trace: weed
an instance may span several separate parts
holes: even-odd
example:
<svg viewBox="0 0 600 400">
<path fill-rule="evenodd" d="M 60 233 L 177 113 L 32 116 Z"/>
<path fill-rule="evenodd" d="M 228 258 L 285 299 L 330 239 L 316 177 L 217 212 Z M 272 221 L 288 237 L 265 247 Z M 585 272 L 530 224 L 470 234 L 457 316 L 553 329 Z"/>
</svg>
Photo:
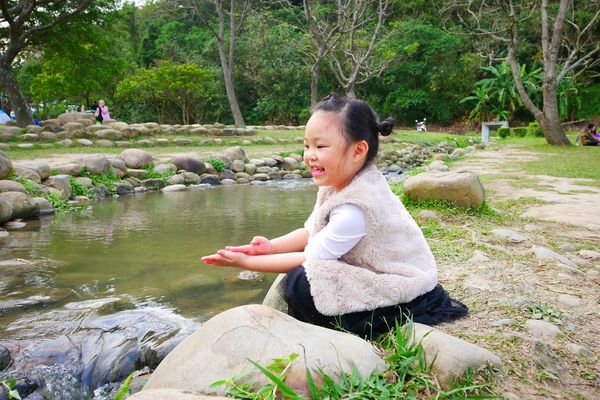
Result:
<svg viewBox="0 0 600 400">
<path fill-rule="evenodd" d="M 542 320 L 553 323 L 559 325 L 563 324 L 560 318 L 562 314 L 560 310 L 549 307 L 546 303 L 541 302 L 532 304 L 526 307 L 526 311 L 530 314 L 532 319 Z"/>
<path fill-rule="evenodd" d="M 168 172 L 160 173 L 155 171 L 153 166 L 152 165 L 148 165 L 144 168 L 146 171 L 146 175 L 141 179 L 159 179 L 166 180 L 177 173 L 173 170 L 166 171 Z"/>
<path fill-rule="evenodd" d="M 15 378 L 10 376 L 11 375 L 7 375 L 1 382 L 0 380 L 0 388 L 4 388 L 7 392 L 7 397 L 9 400 L 12 399 L 21 400 L 21 398 L 18 392 L 15 388 L 16 388 L 16 380 Z"/>
<path fill-rule="evenodd" d="M 70 179 L 70 183 L 72 190 L 72 195 L 75 196 L 87 196 L 88 194 L 88 190 L 86 186 L 82 184 L 74 178 L 72 176 Z"/>
<path fill-rule="evenodd" d="M 114 171 L 110 170 L 108 174 L 102 175 L 104 174 L 95 174 L 91 173 L 87 170 L 84 170 L 81 174 L 81 176 L 87 177 L 91 179 L 95 187 L 101 185 L 107 187 L 111 194 L 115 194 L 116 190 L 114 184 L 121 180 L 115 175 Z"/>
<path fill-rule="evenodd" d="M 216 159 L 208 159 L 210 160 L 206 160 L 206 162 L 212 165 L 214 169 L 218 172 L 220 172 L 226 169 L 226 165 L 225 164 L 222 160 Z"/>
<path fill-rule="evenodd" d="M 27 178 L 16 177 L 14 180 L 22 184 L 26 191 L 28 195 L 32 196 L 33 197 L 37 197 L 41 196 L 41 193 L 37 186 L 36 182 Z"/>
<path fill-rule="evenodd" d="M 44 196 L 49 202 L 50 202 L 56 213 L 60 213 L 64 212 L 68 210 L 72 207 L 66 199 L 61 199 L 59 195 L 53 193 L 49 193 Z"/>
<path fill-rule="evenodd" d="M 134 371 L 126 378 L 122 385 L 120 389 L 115 396 L 114 400 L 122 400 L 128 397 L 130 390 L 129 386 L 131 381 L 136 375 L 137 371 Z"/>
</svg>

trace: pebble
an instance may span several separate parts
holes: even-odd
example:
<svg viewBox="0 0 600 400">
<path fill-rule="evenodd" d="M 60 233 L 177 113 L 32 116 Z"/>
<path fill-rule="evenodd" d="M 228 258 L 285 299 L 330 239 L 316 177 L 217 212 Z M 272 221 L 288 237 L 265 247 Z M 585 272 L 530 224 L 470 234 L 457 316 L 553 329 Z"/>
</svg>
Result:
<svg viewBox="0 0 600 400">
<path fill-rule="evenodd" d="M 5 230 L 0 229 L 0 238 L 4 238 L 9 236 L 11 234 Z"/>
<path fill-rule="evenodd" d="M 531 249 L 534 253 L 536 258 L 540 260 L 546 260 L 557 261 L 569 267 L 576 269 L 576 264 L 567 258 L 547 248 L 539 246 L 535 246 Z"/>
<path fill-rule="evenodd" d="M 560 328 L 553 324 L 545 321 L 539 320 L 528 320 L 525 322 L 525 326 L 528 332 L 533 336 L 537 338 L 544 339 L 551 339 L 556 337 L 560 332 Z"/>
<path fill-rule="evenodd" d="M 241 271 L 238 276 L 240 280 L 250 281 L 253 280 L 260 280 L 263 278 L 263 274 L 259 272 L 253 271 Z"/>
<path fill-rule="evenodd" d="M 595 261 L 599 259 L 600 259 L 600 253 L 592 250 L 582 250 L 577 254 L 583 258 L 588 260 Z"/>
<path fill-rule="evenodd" d="M 507 229 L 501 228 L 497 228 L 492 230 L 492 234 L 493 234 L 498 237 L 509 240 L 511 242 L 516 243 L 520 243 L 525 241 L 529 239 L 528 238 L 514 231 Z"/>
<path fill-rule="evenodd" d="M 568 306 L 574 307 L 577 306 L 581 304 L 581 300 L 578 298 L 574 296 L 572 296 L 568 294 L 563 294 L 558 297 L 558 301 Z"/>
<path fill-rule="evenodd" d="M 440 219 L 438 213 L 434 211 L 428 210 L 423 210 L 418 214 L 417 219 L 422 222 L 425 222 L 431 220 L 437 221 Z"/>
<path fill-rule="evenodd" d="M 565 244 L 560 247 L 560 249 L 561 251 L 566 252 L 575 252 L 576 250 L 576 249 L 573 245 L 569 244 Z"/>
<path fill-rule="evenodd" d="M 496 327 L 500 327 L 512 324 L 513 322 L 514 324 L 514 319 L 508 318 L 504 318 L 506 319 L 502 319 L 494 321 L 491 324 L 491 326 Z"/>
<path fill-rule="evenodd" d="M 594 355 L 590 350 L 583 346 L 579 345 L 575 343 L 567 343 L 566 348 L 570 353 L 586 357 L 586 358 L 595 359 Z"/>
<path fill-rule="evenodd" d="M 26 223 L 19 221 L 11 221 L 4 224 L 4 228 L 8 230 L 18 230 L 24 228 L 26 225 Z"/>
</svg>

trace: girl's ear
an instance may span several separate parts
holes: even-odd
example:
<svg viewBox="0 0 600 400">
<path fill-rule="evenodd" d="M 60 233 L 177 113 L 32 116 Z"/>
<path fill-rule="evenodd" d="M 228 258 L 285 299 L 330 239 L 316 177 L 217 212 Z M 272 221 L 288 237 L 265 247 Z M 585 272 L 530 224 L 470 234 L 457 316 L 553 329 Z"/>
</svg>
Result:
<svg viewBox="0 0 600 400">
<path fill-rule="evenodd" d="M 354 156 L 355 160 L 359 161 L 365 158 L 368 152 L 369 148 L 368 144 L 365 140 L 361 140 L 355 143 Z"/>
</svg>

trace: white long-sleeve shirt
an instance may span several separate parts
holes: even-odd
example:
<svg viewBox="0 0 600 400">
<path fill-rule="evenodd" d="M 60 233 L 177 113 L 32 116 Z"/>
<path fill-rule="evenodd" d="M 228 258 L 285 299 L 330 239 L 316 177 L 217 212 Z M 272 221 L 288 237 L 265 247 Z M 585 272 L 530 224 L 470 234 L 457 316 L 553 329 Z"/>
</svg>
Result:
<svg viewBox="0 0 600 400">
<path fill-rule="evenodd" d="M 329 221 L 325 227 L 312 238 L 309 241 L 304 251 L 305 260 L 337 260 L 352 249 L 367 233 L 367 222 L 363 210 L 358 206 L 351 204 L 344 204 L 332 209 L 329 217 Z M 305 228 L 312 226 L 311 216 L 305 223 Z"/>
</svg>

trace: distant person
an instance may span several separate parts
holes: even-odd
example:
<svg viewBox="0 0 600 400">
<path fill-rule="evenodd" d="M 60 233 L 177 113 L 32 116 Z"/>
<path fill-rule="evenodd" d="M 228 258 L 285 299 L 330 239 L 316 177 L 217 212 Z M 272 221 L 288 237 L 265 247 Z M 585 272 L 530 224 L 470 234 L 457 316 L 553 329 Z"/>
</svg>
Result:
<svg viewBox="0 0 600 400">
<path fill-rule="evenodd" d="M 581 145 L 586 146 L 600 146 L 600 137 L 597 132 L 595 124 L 590 123 L 584 131 L 580 134 L 579 139 Z"/>
<path fill-rule="evenodd" d="M 109 120 L 110 118 L 108 107 L 105 104 L 104 100 L 99 100 L 99 102 L 98 107 L 97 107 L 95 112 L 96 120 L 101 123 L 105 120 Z"/>
<path fill-rule="evenodd" d="M 12 111 L 11 109 L 10 113 L 10 117 L 12 120 L 16 120 L 16 115 L 13 109 Z"/>
</svg>

